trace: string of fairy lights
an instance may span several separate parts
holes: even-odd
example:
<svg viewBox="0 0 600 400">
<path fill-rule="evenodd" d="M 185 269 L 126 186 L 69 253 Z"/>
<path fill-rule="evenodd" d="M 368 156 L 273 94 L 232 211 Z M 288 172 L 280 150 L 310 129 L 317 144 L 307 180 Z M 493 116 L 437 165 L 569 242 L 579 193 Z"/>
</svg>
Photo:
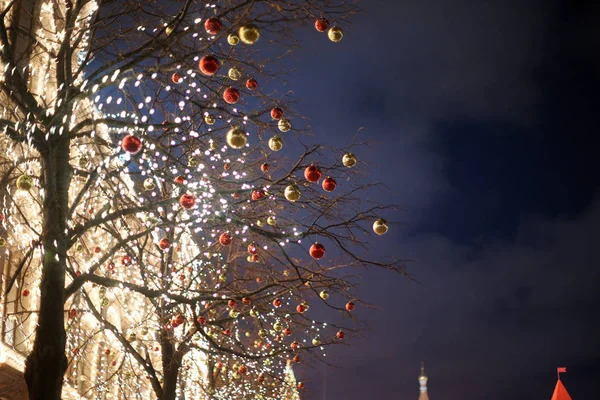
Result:
<svg viewBox="0 0 600 400">
<path fill-rule="evenodd" d="M 326 286 L 334 281 L 319 264 L 326 253 L 325 245 L 315 242 L 308 248 L 309 261 L 298 260 L 307 254 L 296 255 L 309 235 L 308 227 L 297 222 L 297 214 L 307 212 L 303 202 L 335 191 L 338 183 L 315 164 L 296 166 L 305 178 L 279 179 L 271 178 L 269 160 L 277 160 L 294 124 L 279 105 L 270 107 L 268 125 L 277 133 L 264 139 L 256 133 L 266 122 L 245 109 L 244 98 L 260 91 L 258 78 L 248 74 L 243 90 L 237 87 L 246 75 L 241 63 L 233 65 L 236 46 L 253 46 L 261 37 L 261 28 L 252 22 L 227 27 L 227 19 L 218 18 L 220 7 L 216 2 L 197 12 L 192 22 L 181 21 L 176 25 L 139 26 L 137 30 L 202 45 L 203 52 L 159 71 L 121 70 L 118 65 L 95 77 L 77 76 L 73 83 L 84 96 L 71 104 L 72 118 L 64 118 L 48 129 L 44 139 L 70 132 L 89 116 L 94 121 L 89 134 L 72 139 L 71 158 L 74 171 L 68 197 L 75 203 L 68 223 L 75 242 L 68 254 L 68 289 L 87 276 L 88 281 L 72 293 L 66 304 L 67 353 L 70 361 L 66 379 L 80 394 L 66 394 L 67 399 L 84 395 L 96 398 L 117 399 L 127 392 L 128 398 L 147 399 L 156 397 L 154 381 L 163 386 L 164 339 L 183 355 L 179 363 L 177 398 L 241 398 L 297 400 L 304 383 L 296 381 L 291 364 L 304 362 L 304 357 L 326 357 L 327 345 L 342 341 L 347 333 L 336 325 L 308 318 L 308 294 L 314 292 L 318 300 L 348 314 L 356 307 L 350 298 L 342 305 L 333 303 L 339 288 Z M 2 207 L 4 257 L 31 254 L 31 261 L 4 302 L 4 318 L 13 322 L 9 340 L 16 351 L 25 353 L 31 348 L 39 301 L 40 262 L 45 250 L 39 245 L 43 197 L 40 164 L 31 146 L 36 126 L 28 122 L 15 121 L 14 129 L 27 135 L 29 142 L 17 143 L 3 136 L 0 143 L 14 167 L 14 184 L 6 186 Z M 50 1 L 42 3 L 36 35 L 42 48 L 58 50 L 65 35 L 55 25 L 56 9 Z M 38 57 L 28 68 L 36 73 L 31 84 L 48 106 L 49 116 L 66 106 L 50 96 L 58 90 L 47 79 L 55 73 L 51 66 L 44 70 Z M 90 39 L 86 29 L 99 7 L 91 0 L 77 23 L 76 31 L 82 31 L 82 46 L 74 55 L 80 64 L 85 62 Z M 341 28 L 318 16 L 314 28 L 336 43 L 344 36 Z M 338 168 L 354 168 L 358 159 L 348 151 L 335 162 Z M 385 220 L 375 218 L 372 229 L 379 235 L 388 232 Z M 229 61 L 218 60 L 217 54 L 228 54 Z M 3 108 L 2 118 L 9 118 L 9 109 Z M 231 65 L 225 73 L 219 74 L 228 61 Z"/>
</svg>

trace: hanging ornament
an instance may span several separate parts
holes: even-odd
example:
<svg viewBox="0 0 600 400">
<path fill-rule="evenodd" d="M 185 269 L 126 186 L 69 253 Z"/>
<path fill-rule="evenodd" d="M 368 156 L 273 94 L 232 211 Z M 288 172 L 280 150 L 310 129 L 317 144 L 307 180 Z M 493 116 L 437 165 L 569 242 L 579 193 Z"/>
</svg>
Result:
<svg viewBox="0 0 600 400">
<path fill-rule="evenodd" d="M 340 330 L 336 333 L 336 337 L 341 340 L 344 339 L 345 335 L 345 332 L 341 330 Z"/>
<path fill-rule="evenodd" d="M 132 264 L 132 259 L 129 255 L 125 255 L 121 257 L 121 261 L 120 259 L 122 265 L 127 266 Z"/>
<path fill-rule="evenodd" d="M 240 95 L 238 90 L 234 88 L 230 87 L 224 91 L 223 96 L 224 101 L 229 104 L 234 104 L 238 102 L 240 98 Z"/>
<path fill-rule="evenodd" d="M 159 242 L 159 246 L 162 250 L 166 250 L 170 248 L 171 246 L 171 245 L 170 241 L 166 238 L 162 238 Z"/>
<path fill-rule="evenodd" d="M 228 43 L 232 46 L 234 46 L 238 44 L 240 40 L 238 36 L 234 33 L 232 33 L 228 35 L 227 39 Z"/>
<path fill-rule="evenodd" d="M 321 32 L 325 32 L 329 27 L 329 22 L 327 19 L 323 18 L 320 18 L 315 21 L 315 27 L 317 31 Z"/>
<path fill-rule="evenodd" d="M 240 70 L 234 67 L 231 67 L 228 72 L 228 74 L 229 78 L 235 81 L 241 79 L 242 74 Z"/>
<path fill-rule="evenodd" d="M 180 185 L 182 185 L 186 183 L 186 182 L 185 178 L 182 175 L 178 175 L 174 180 L 174 182 Z"/>
<path fill-rule="evenodd" d="M 230 299 L 228 302 L 228 307 L 233 308 L 235 308 L 237 304 L 237 303 L 234 299 Z"/>
<path fill-rule="evenodd" d="M 214 17 L 211 17 L 205 21 L 205 28 L 206 32 L 212 35 L 217 35 L 220 31 L 222 27 L 222 24 L 220 20 Z"/>
<path fill-rule="evenodd" d="M 348 302 L 345 307 L 348 311 L 353 311 L 355 307 L 355 304 L 352 302 Z"/>
<path fill-rule="evenodd" d="M 251 242 L 253 243 L 249 244 L 247 249 L 249 254 L 254 255 L 258 254 L 258 251 L 259 249 L 256 243 L 255 242 Z"/>
<path fill-rule="evenodd" d="M 268 144 L 269 148 L 273 151 L 278 151 L 282 149 L 283 145 L 282 139 L 278 136 L 276 135 L 269 139 Z"/>
<path fill-rule="evenodd" d="M 321 172 L 319 168 L 313 164 L 312 164 L 306 168 L 304 172 L 305 179 L 308 181 L 313 183 L 318 182 L 321 177 Z"/>
<path fill-rule="evenodd" d="M 19 190 L 28 191 L 32 188 L 34 183 L 32 177 L 26 174 L 23 174 L 17 178 L 16 185 Z"/>
<path fill-rule="evenodd" d="M 283 328 L 283 326 L 281 322 L 280 321 L 276 321 L 273 325 L 273 329 L 278 332 L 282 330 Z"/>
<path fill-rule="evenodd" d="M 247 137 L 245 133 L 240 127 L 234 127 L 228 131 L 226 137 L 227 144 L 234 149 L 241 149 L 246 145 L 247 141 Z"/>
<path fill-rule="evenodd" d="M 283 117 L 279 120 L 278 125 L 278 129 L 282 132 L 288 132 L 291 128 L 292 127 L 291 122 L 287 119 Z"/>
<path fill-rule="evenodd" d="M 373 225 L 373 230 L 377 235 L 381 235 L 385 234 L 388 230 L 388 228 L 387 224 L 385 220 L 380 218 L 375 221 Z"/>
<path fill-rule="evenodd" d="M 260 36 L 260 32 L 257 26 L 253 24 L 247 24 L 240 27 L 238 32 L 240 40 L 244 43 L 250 45 L 254 44 L 258 40 Z"/>
<path fill-rule="evenodd" d="M 246 87 L 251 90 L 253 90 L 257 88 L 258 87 L 258 83 L 256 79 L 251 78 L 246 81 Z"/>
<path fill-rule="evenodd" d="M 319 337 L 318 336 L 312 339 L 312 345 L 315 346 L 319 346 L 321 345 L 321 341 Z"/>
<path fill-rule="evenodd" d="M 311 246 L 309 252 L 312 258 L 317 259 L 318 259 L 322 258 L 325 254 L 325 249 L 323 245 L 317 242 Z"/>
<path fill-rule="evenodd" d="M 299 313 L 304 313 L 307 309 L 305 305 L 304 304 L 300 304 L 296 307 L 296 311 Z"/>
<path fill-rule="evenodd" d="M 273 120 L 279 120 L 282 118 L 284 113 L 282 109 L 277 107 L 276 107 L 271 110 L 271 116 Z"/>
<path fill-rule="evenodd" d="M 191 194 L 185 194 L 181 196 L 179 201 L 181 206 L 185 209 L 188 210 L 194 207 L 196 201 L 195 197 Z"/>
<path fill-rule="evenodd" d="M 329 294 L 327 290 L 322 290 L 319 295 L 321 299 L 326 300 L 329 298 Z"/>
<path fill-rule="evenodd" d="M 144 188 L 146 191 L 150 191 L 154 190 L 156 186 L 153 178 L 148 178 L 146 179 L 145 179 L 143 184 Z"/>
<path fill-rule="evenodd" d="M 30 295 L 30 291 L 27 289 L 23 289 L 21 293 L 22 296 L 24 297 L 28 297 Z"/>
<path fill-rule="evenodd" d="M 230 233 L 222 233 L 219 238 L 219 243 L 224 246 L 228 246 L 230 245 L 232 241 L 232 237 L 228 234 Z"/>
<path fill-rule="evenodd" d="M 327 177 L 322 183 L 322 187 L 325 191 L 329 192 L 333 191 L 336 187 L 337 183 L 336 182 L 333 178 L 329 177 Z"/>
<path fill-rule="evenodd" d="M 282 303 L 283 302 L 279 299 L 275 299 L 273 302 L 273 306 L 277 308 L 281 307 Z"/>
<path fill-rule="evenodd" d="M 121 147 L 125 151 L 133 155 L 138 153 L 141 149 L 142 145 L 141 139 L 135 136 L 131 135 L 128 135 L 123 138 Z"/>
<path fill-rule="evenodd" d="M 210 115 L 205 115 L 204 118 L 205 123 L 209 125 L 213 125 L 215 122 L 215 117 L 209 114 Z"/>
<path fill-rule="evenodd" d="M 276 224 L 276 218 L 273 216 L 269 216 L 267 219 L 267 224 L 271 226 L 275 226 Z"/>
<path fill-rule="evenodd" d="M 292 334 L 292 330 L 288 327 L 289 328 L 284 329 L 283 333 L 287 336 L 290 336 Z"/>
<path fill-rule="evenodd" d="M 337 26 L 333 26 L 328 32 L 328 35 L 329 39 L 333 42 L 338 42 L 342 40 L 343 36 L 343 32 L 341 28 Z"/>
<path fill-rule="evenodd" d="M 299 363 L 301 361 L 301 357 L 298 355 L 297 355 L 293 357 L 293 361 L 296 363 Z"/>
<path fill-rule="evenodd" d="M 300 190 L 298 186 L 294 184 L 290 184 L 285 188 L 284 195 L 288 201 L 294 202 L 296 201 L 300 198 L 301 194 Z"/>
<path fill-rule="evenodd" d="M 198 161 L 195 156 L 190 156 L 188 159 L 187 164 L 190 168 L 194 168 L 198 166 Z"/>
<path fill-rule="evenodd" d="M 354 154 L 352 153 L 347 153 L 343 155 L 342 161 L 343 165 L 349 168 L 355 167 L 357 160 Z"/>
<path fill-rule="evenodd" d="M 212 76 L 219 70 L 220 64 L 217 58 L 210 55 L 208 55 L 201 58 L 199 62 L 199 68 L 201 72 L 205 75 Z"/>
<path fill-rule="evenodd" d="M 256 201 L 262 199 L 264 196 L 265 198 L 265 192 L 262 190 L 253 190 L 251 195 L 251 199 L 254 201 Z"/>
<path fill-rule="evenodd" d="M 297 386 L 298 388 L 298 389 L 302 390 L 305 386 L 303 382 L 298 382 Z"/>
<path fill-rule="evenodd" d="M 267 172 L 269 169 L 269 164 L 265 163 L 264 162 L 261 166 L 261 171 L 263 172 Z"/>
<path fill-rule="evenodd" d="M 172 80 L 175 84 L 179 84 L 183 82 L 183 77 L 180 73 L 176 72 L 172 75 Z"/>
</svg>

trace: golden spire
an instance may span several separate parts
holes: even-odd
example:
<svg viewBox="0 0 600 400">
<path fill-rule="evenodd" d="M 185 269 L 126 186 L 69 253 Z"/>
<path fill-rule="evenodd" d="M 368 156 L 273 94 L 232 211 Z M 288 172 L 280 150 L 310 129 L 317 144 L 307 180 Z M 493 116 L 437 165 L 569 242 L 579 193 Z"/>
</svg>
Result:
<svg viewBox="0 0 600 400">
<path fill-rule="evenodd" d="M 428 378 L 425 373 L 424 364 L 424 362 L 421 362 L 421 371 L 418 379 L 419 381 L 420 387 L 420 391 L 419 400 L 429 400 L 427 389 L 427 384 Z"/>
</svg>

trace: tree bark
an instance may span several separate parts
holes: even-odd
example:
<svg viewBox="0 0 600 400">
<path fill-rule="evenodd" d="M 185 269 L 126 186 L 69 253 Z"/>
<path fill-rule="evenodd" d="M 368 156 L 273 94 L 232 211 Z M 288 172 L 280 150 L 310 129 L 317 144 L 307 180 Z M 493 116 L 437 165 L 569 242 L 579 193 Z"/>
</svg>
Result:
<svg viewBox="0 0 600 400">
<path fill-rule="evenodd" d="M 68 190 L 71 178 L 69 159 L 69 141 L 63 138 L 49 142 L 41 155 L 42 173 L 42 186 L 45 190 L 42 213 L 43 223 L 42 239 L 44 254 L 42 263 L 41 292 L 39 316 L 33 348 L 26 360 L 25 374 L 30 400 L 60 400 L 64 375 L 68 365 L 65 353 L 66 337 L 64 322 L 65 278 L 66 270 L 67 234 Z"/>
<path fill-rule="evenodd" d="M 176 393 L 179 370 L 181 366 L 181 357 L 178 351 L 176 351 L 173 344 L 169 340 L 166 334 L 162 333 L 163 371 L 163 378 L 164 376 L 163 391 L 161 400 L 176 400 Z"/>
</svg>

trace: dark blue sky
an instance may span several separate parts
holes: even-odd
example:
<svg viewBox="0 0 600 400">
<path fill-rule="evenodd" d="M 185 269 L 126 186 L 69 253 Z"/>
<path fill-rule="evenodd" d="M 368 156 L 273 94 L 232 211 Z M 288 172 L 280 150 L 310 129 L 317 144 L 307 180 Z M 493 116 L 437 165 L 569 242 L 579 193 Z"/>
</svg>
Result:
<svg viewBox="0 0 600 400">
<path fill-rule="evenodd" d="M 600 68 L 600 6 L 579 2 L 490 0 L 420 1 L 369 0 L 362 2 L 368 14 L 355 18 L 342 42 L 334 45 L 312 29 L 305 29 L 305 48 L 295 56 L 298 71 L 291 83 L 303 114 L 308 115 L 319 140 L 338 145 L 346 144 L 360 126 L 362 139 L 381 142 L 357 155 L 368 162 L 372 179 L 388 183 L 393 193 L 374 194 L 384 201 L 401 205 L 407 210 L 392 217 L 403 222 L 375 244 L 377 251 L 413 260 L 408 268 L 420 284 L 379 272 L 366 272 L 360 295 L 381 308 L 358 315 L 368 320 L 373 331 L 334 357 L 341 368 L 327 373 L 327 399 L 363 400 L 376 394 L 392 399 L 417 399 L 419 362 L 424 359 L 430 380 L 430 397 L 434 400 L 551 398 L 557 366 L 570 368 L 563 380 L 575 400 L 600 397 L 600 293 L 600 204 L 598 151 Z M 308 398 L 322 399 L 322 377 L 305 375 L 310 391 Z"/>
</svg>

